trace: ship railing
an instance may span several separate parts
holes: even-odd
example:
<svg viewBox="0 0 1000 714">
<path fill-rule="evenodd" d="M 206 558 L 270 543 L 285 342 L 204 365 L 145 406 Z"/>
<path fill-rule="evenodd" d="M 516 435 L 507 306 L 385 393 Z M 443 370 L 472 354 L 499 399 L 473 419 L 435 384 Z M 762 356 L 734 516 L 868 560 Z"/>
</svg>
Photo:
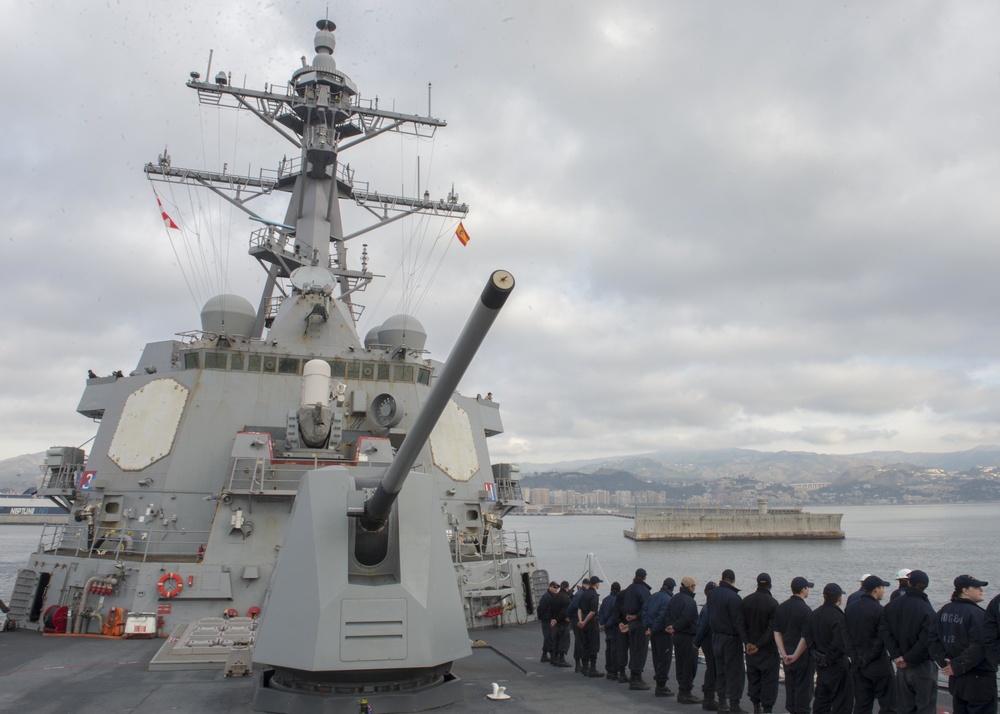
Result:
<svg viewBox="0 0 1000 714">
<path fill-rule="evenodd" d="M 494 530 L 487 532 L 481 539 L 471 532 L 459 533 L 449 529 L 447 533 L 454 563 L 462 563 L 497 560 L 512 556 L 532 556 L 533 554 L 529 531 Z"/>
<path fill-rule="evenodd" d="M 71 525 L 44 525 L 37 552 L 79 557 L 136 561 L 198 562 L 202 559 L 210 531 L 180 531 L 173 527 L 144 528 L 98 528 L 92 543 L 88 542 L 90 528 L 87 524 Z"/>
<path fill-rule="evenodd" d="M 261 459 L 247 458 L 235 458 L 226 491 L 230 493 L 270 496 L 294 496 L 298 491 L 303 476 L 306 471 L 328 465 L 315 459 L 311 462 L 299 462 L 287 464 L 268 463 Z"/>
</svg>

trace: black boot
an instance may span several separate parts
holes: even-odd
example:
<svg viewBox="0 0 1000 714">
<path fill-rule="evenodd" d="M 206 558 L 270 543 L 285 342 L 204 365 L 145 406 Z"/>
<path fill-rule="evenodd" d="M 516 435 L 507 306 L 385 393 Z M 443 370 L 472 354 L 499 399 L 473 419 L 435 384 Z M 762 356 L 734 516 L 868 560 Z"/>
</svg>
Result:
<svg viewBox="0 0 1000 714">
<path fill-rule="evenodd" d="M 582 672 L 582 668 L 581 664 L 579 660 L 575 660 L 575 667 L 574 672 L 576 673 L 580 673 Z"/>
<path fill-rule="evenodd" d="M 680 704 L 692 704 L 703 703 L 703 700 L 693 695 L 691 690 L 680 690 L 677 696 L 677 702 Z"/>
<path fill-rule="evenodd" d="M 676 693 L 665 684 L 663 685 L 657 685 L 655 689 L 655 696 L 660 697 L 667 697 L 672 696 Z"/>
<path fill-rule="evenodd" d="M 617 679 L 618 683 L 629 683 L 629 678 L 624 671 L 618 672 Z"/>
<path fill-rule="evenodd" d="M 762 708 L 759 702 L 752 702 L 753 706 L 753 714 L 762 714 Z"/>
<path fill-rule="evenodd" d="M 705 692 L 704 698 L 702 702 L 702 709 L 708 711 L 717 711 L 718 707 L 715 700 L 715 694 L 714 690 L 709 692 Z"/>
<path fill-rule="evenodd" d="M 539 662 L 544 663 L 546 663 L 550 661 L 549 653 L 544 651 L 543 652 Z"/>
<path fill-rule="evenodd" d="M 587 676 L 591 678 L 598 678 L 605 676 L 597 670 L 596 665 L 596 661 L 591 661 L 589 665 L 589 670 Z"/>
<path fill-rule="evenodd" d="M 729 714 L 729 703 L 723 696 L 719 696 L 716 711 L 720 714 Z"/>
<path fill-rule="evenodd" d="M 553 664 L 558 667 L 568 667 L 572 666 L 566 660 L 564 654 L 560 654 L 557 660 L 554 661 Z"/>
<path fill-rule="evenodd" d="M 639 675 L 633 674 L 629 682 L 629 690 L 650 690 L 650 685 L 643 680 L 640 673 Z"/>
<path fill-rule="evenodd" d="M 747 711 L 741 708 L 739 699 L 731 699 L 729 703 L 729 709 L 730 714 L 748 714 Z"/>
</svg>

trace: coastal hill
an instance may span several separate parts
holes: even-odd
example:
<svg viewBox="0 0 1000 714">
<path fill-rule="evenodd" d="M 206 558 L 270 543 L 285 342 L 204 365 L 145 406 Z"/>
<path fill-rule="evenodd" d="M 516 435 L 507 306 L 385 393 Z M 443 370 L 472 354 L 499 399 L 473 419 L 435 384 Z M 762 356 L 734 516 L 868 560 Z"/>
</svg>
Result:
<svg viewBox="0 0 1000 714">
<path fill-rule="evenodd" d="M 580 494 L 569 499 L 575 503 L 600 503 L 600 499 L 584 497 L 598 491 L 640 493 L 632 503 L 655 505 L 720 505 L 752 507 L 761 496 L 774 505 L 910 503 L 1000 501 L 1000 447 L 989 446 L 961 452 L 937 453 L 874 452 L 854 455 L 829 455 L 799 452 L 761 452 L 739 449 L 710 451 L 666 452 L 609 459 L 541 464 L 521 463 L 522 487 Z"/>
<path fill-rule="evenodd" d="M 523 486 L 586 493 L 597 491 L 663 492 L 668 503 L 683 504 L 701 501 L 751 503 L 756 496 L 766 496 L 772 504 L 941 502 L 1000 500 L 1000 446 L 985 446 L 965 451 L 944 453 L 874 452 L 849 455 L 833 455 L 802 452 L 765 452 L 743 449 L 656 452 L 647 454 L 543 464 L 520 462 Z M 0 460 L 0 493 L 21 493 L 40 484 L 44 452 Z"/>
</svg>

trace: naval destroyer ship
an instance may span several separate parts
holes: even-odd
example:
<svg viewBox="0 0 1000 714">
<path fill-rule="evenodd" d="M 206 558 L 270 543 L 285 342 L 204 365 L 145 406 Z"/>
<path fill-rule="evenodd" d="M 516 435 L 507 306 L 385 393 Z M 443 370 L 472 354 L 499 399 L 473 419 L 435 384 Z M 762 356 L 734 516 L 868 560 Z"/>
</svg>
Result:
<svg viewBox="0 0 1000 714">
<path fill-rule="evenodd" d="M 287 84 L 255 89 L 234 86 L 225 71 L 208 78 L 192 71 L 188 83 L 202 105 L 254 114 L 299 153 L 254 176 L 177 167 L 166 152 L 144 167 L 149 181 L 204 187 L 223 197 L 261 225 L 249 237 L 249 255 L 264 268 L 263 289 L 255 305 L 237 294 L 216 295 L 203 306 L 200 327 L 146 345 L 133 371 L 89 376 L 76 411 L 100 423 L 90 451 L 60 445 L 47 450 L 40 496 L 60 503 L 69 513 L 63 523 L 45 528 L 37 550 L 18 572 L 7 617 L 18 629 L 73 634 L 109 633 L 109 620 L 135 616 L 129 630 L 160 635 L 208 619 L 241 620 L 253 634 L 280 619 L 274 611 L 317 600 L 299 592 L 299 601 L 266 607 L 277 587 L 355 590 L 340 603 L 341 627 L 364 631 L 343 638 L 355 671 L 375 659 L 405 658 L 419 648 L 414 623 L 447 631 L 435 617 L 448 618 L 458 644 L 424 673 L 438 680 L 446 662 L 468 654 L 467 629 L 529 622 L 549 576 L 538 568 L 527 533 L 504 528 L 504 516 L 522 503 L 517 464 L 491 463 L 486 439 L 503 432 L 498 401 L 454 391 L 514 280 L 506 271 L 494 271 L 447 364 L 428 357 L 425 329 L 414 315 L 396 314 L 360 336 L 358 295 L 377 277 L 369 270 L 366 250 L 350 261 L 348 247 L 375 228 L 417 213 L 456 223 L 469 211 L 453 191 L 444 198 L 382 194 L 358 179 L 342 158 L 354 147 L 383 135 L 400 134 L 427 139 L 447 124 L 439 118 L 388 111 L 366 97 L 335 62 L 335 23 L 318 21 L 314 57 L 295 70 Z M 335 548 L 345 553 L 342 571 L 323 573 L 323 565 L 285 566 L 292 576 L 275 575 L 290 536 L 292 516 L 318 504 L 350 519 L 339 533 L 320 532 L 312 546 L 324 561 Z M 288 196 L 285 215 L 276 220 L 253 213 L 251 199 L 284 193 Z M 409 524 L 394 503 L 420 490 L 421 529 Z M 376 216 L 371 225 L 348 234 L 344 230 L 341 207 Z M 379 486 L 381 474 L 398 461 L 400 474 Z M 442 571 L 433 555 L 440 548 L 449 565 Z M 363 602 L 378 597 L 376 618 Z M 297 663 L 286 672 L 327 666 Z M 318 494 L 344 503 L 320 503 Z"/>
</svg>

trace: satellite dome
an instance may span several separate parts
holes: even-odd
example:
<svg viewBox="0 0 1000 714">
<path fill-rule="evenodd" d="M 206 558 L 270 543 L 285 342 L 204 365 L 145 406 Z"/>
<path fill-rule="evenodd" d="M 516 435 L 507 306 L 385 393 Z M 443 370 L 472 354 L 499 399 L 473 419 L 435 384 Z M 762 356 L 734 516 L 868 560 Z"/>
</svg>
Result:
<svg viewBox="0 0 1000 714">
<path fill-rule="evenodd" d="M 364 339 L 364 343 L 365 349 L 370 349 L 379 343 L 378 337 L 381 326 L 375 326 L 368 331 Z"/>
<path fill-rule="evenodd" d="M 397 314 L 387 319 L 378 330 L 378 343 L 389 347 L 394 351 L 401 347 L 418 350 L 423 350 L 426 343 L 426 331 L 420 322 L 414 317 L 403 314 Z"/>
<path fill-rule="evenodd" d="M 248 336 L 252 334 L 256 319 L 256 313 L 251 303 L 241 296 L 228 294 L 211 297 L 203 307 L 201 313 L 202 330 L 207 333 Z"/>
</svg>

